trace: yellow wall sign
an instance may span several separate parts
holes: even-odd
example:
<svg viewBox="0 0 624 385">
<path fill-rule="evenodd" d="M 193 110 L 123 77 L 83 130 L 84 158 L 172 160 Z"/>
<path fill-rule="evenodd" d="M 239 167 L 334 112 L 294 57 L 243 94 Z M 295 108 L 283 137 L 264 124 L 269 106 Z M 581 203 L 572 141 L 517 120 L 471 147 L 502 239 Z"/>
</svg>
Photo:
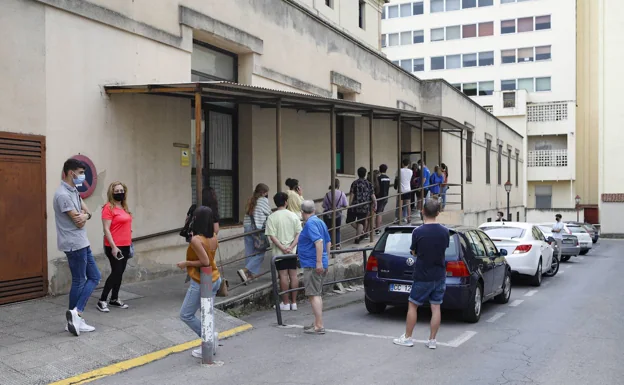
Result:
<svg viewBox="0 0 624 385">
<path fill-rule="evenodd" d="M 190 166 L 190 159 L 189 150 L 187 149 L 181 149 L 181 165 L 182 167 L 186 167 Z"/>
</svg>

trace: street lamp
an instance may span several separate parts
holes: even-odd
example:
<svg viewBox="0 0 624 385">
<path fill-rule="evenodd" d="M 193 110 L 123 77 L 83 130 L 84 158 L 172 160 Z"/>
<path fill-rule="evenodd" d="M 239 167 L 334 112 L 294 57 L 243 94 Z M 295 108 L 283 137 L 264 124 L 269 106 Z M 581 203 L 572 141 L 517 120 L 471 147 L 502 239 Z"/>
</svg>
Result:
<svg viewBox="0 0 624 385">
<path fill-rule="evenodd" d="M 578 195 L 576 195 L 575 200 L 576 206 L 577 218 L 577 222 L 579 222 L 579 206 L 581 201 L 581 197 Z"/>
<path fill-rule="evenodd" d="M 508 180 L 504 185 L 505 190 L 507 194 L 507 219 L 510 220 L 510 192 L 512 187 L 512 183 Z"/>
</svg>

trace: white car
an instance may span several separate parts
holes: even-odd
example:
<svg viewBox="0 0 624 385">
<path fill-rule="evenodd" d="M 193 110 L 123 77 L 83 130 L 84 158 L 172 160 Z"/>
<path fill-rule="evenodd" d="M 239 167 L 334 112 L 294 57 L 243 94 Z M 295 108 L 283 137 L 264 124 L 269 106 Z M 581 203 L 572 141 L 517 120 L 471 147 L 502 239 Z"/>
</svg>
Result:
<svg viewBox="0 0 624 385">
<path fill-rule="evenodd" d="M 519 222 L 487 222 L 478 227 L 487 234 L 499 249 L 505 249 L 507 253 L 506 259 L 511 268 L 513 273 L 530 276 L 532 286 L 540 286 L 542 281 L 542 275 L 553 276 L 558 272 L 559 266 L 559 260 L 554 256 L 554 250 L 546 240 L 543 234 L 534 224 Z"/>
<path fill-rule="evenodd" d="M 593 241 L 592 237 L 583 226 L 575 224 L 564 223 L 564 229 L 566 233 L 576 236 L 578 238 L 581 248 L 580 255 L 586 255 L 593 246 Z M 551 229 L 554 224 L 553 222 L 549 223 L 545 223 L 539 225 L 541 226 L 549 226 Z"/>
</svg>

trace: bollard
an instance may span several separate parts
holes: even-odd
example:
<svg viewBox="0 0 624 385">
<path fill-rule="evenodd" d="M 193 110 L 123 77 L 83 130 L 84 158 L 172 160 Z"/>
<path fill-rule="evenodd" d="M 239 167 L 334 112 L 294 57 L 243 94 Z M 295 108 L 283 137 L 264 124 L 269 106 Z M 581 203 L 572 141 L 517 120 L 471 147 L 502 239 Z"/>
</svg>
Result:
<svg viewBox="0 0 624 385">
<path fill-rule="evenodd" d="M 200 267 L 201 274 L 200 287 L 201 304 L 200 313 L 202 336 L 201 334 L 202 360 L 202 364 L 207 365 L 212 365 L 215 352 L 215 347 L 216 343 L 215 338 L 214 311 L 214 303 L 212 295 L 212 267 Z"/>
</svg>

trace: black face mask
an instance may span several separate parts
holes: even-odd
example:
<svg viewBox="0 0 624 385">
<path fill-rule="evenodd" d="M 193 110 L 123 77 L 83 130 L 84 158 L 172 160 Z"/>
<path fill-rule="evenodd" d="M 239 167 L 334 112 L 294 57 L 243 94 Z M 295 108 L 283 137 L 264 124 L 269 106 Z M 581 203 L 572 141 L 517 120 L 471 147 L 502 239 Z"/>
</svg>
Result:
<svg viewBox="0 0 624 385">
<path fill-rule="evenodd" d="M 125 193 L 114 193 L 113 195 L 113 199 L 116 201 L 121 202 L 123 201 L 125 197 Z"/>
</svg>

